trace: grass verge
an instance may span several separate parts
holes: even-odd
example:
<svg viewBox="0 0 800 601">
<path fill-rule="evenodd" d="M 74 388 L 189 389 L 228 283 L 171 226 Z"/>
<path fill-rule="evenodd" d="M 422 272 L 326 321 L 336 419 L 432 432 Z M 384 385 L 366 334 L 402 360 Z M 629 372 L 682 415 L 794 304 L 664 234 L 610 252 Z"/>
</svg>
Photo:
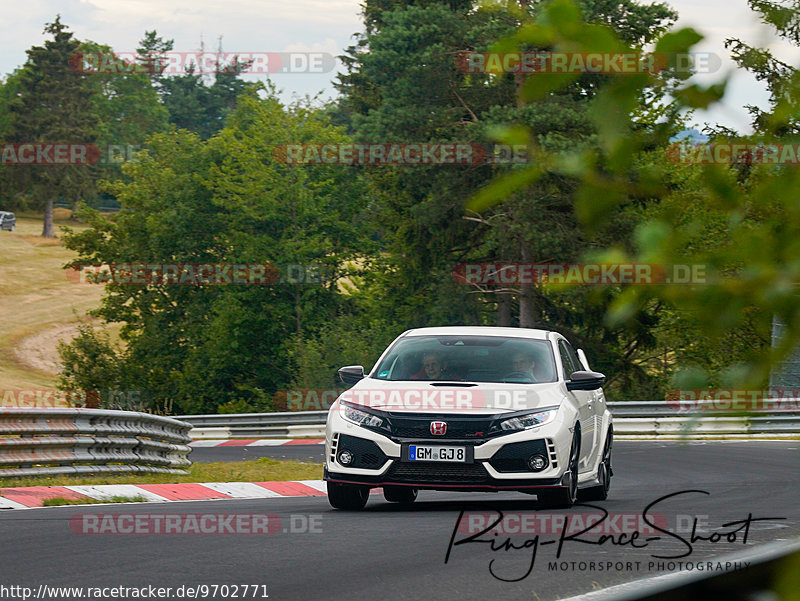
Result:
<svg viewBox="0 0 800 601">
<path fill-rule="evenodd" d="M 219 482 L 248 482 L 302 480 L 318 480 L 322 478 L 322 464 L 293 461 L 283 461 L 264 457 L 251 461 L 219 463 L 194 463 L 186 475 L 168 474 L 109 475 L 99 474 L 95 475 L 6 478 L 0 479 L 0 495 L 3 488 L 41 486 L 97 485 L 102 484 L 157 484 Z"/>
</svg>

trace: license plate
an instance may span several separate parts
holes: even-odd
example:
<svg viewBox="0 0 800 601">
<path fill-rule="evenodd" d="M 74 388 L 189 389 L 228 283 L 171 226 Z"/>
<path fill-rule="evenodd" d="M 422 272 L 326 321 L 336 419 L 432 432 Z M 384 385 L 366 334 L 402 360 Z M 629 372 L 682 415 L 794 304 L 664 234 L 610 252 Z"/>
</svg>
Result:
<svg viewBox="0 0 800 601">
<path fill-rule="evenodd" d="M 463 447 L 424 445 L 409 445 L 408 450 L 408 457 L 409 461 L 425 461 L 448 462 L 468 462 L 467 449 Z"/>
</svg>

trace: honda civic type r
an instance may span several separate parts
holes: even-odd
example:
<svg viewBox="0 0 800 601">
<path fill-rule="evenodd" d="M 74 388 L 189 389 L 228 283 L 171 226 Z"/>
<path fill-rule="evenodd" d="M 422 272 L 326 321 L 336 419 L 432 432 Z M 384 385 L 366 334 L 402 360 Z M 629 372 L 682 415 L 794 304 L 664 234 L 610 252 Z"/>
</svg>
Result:
<svg viewBox="0 0 800 601">
<path fill-rule="evenodd" d="M 578 500 L 606 500 L 611 480 L 612 421 L 602 389 L 606 376 L 590 370 L 585 354 L 557 332 L 533 329 L 490 327 L 441 327 L 407 330 L 386 349 L 368 375 L 360 365 L 340 368 L 340 378 L 353 386 L 338 397 L 327 417 L 324 473 L 331 505 L 339 509 L 362 509 L 366 504 L 370 488 L 381 487 L 388 502 L 413 503 L 419 489 L 462 491 L 518 491 L 537 495 L 538 504 L 549 507 L 569 507 Z"/>
</svg>

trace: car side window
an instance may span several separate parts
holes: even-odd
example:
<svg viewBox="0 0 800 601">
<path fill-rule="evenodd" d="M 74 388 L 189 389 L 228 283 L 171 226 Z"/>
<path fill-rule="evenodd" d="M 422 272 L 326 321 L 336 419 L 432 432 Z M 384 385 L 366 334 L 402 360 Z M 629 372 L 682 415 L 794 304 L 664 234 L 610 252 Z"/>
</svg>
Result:
<svg viewBox="0 0 800 601">
<path fill-rule="evenodd" d="M 575 367 L 576 372 L 577 371 L 585 369 L 582 364 L 578 356 L 576 351 L 574 349 L 569 343 L 565 343 L 566 350 Z"/>
<path fill-rule="evenodd" d="M 576 367 L 571 358 L 564 341 L 560 340 L 558 344 L 559 352 L 564 372 L 565 379 L 568 380 L 571 374 L 579 369 Z"/>
</svg>

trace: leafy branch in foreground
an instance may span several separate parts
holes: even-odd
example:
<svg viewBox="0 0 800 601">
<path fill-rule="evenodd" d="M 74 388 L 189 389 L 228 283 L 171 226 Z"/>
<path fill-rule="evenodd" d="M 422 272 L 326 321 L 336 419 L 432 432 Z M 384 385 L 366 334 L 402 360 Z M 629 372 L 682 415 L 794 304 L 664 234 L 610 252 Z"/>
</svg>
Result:
<svg viewBox="0 0 800 601">
<path fill-rule="evenodd" d="M 708 86 L 681 83 L 688 75 L 668 65 L 665 73 L 642 72 L 608 75 L 609 83 L 598 90 L 589 113 L 600 143 L 596 147 L 550 151 L 531 140 L 531 155 L 538 159 L 525 169 L 494 180 L 467 203 L 467 210 L 480 210 L 502 202 L 522 188 L 537 185 L 546 175 L 572 178 L 578 183 L 574 196 L 577 215 L 588 233 L 596 230 L 636 199 L 646 198 L 653 208 L 635 228 L 633 250 L 610 245 L 587 254 L 592 261 L 659 264 L 696 264 L 705 266 L 706 283 L 692 285 L 628 286 L 617 295 L 606 314 L 608 327 L 630 326 L 643 306 L 657 300 L 691 316 L 697 327 L 695 337 L 722 344 L 732 330 L 749 327 L 755 310 L 768 320 L 773 316 L 787 324 L 786 333 L 777 348 L 741 356 L 713 375 L 701 369 L 684 369 L 675 382 L 683 388 L 701 388 L 713 377 L 729 387 L 762 387 L 767 381 L 770 368 L 800 341 L 800 308 L 797 285 L 800 274 L 800 171 L 792 166 L 750 164 L 746 170 L 735 164 L 689 164 L 677 166 L 690 174 L 691 183 L 676 181 L 674 157 L 666 153 L 654 160 L 646 160 L 650 148 L 666 148 L 679 110 L 706 108 L 720 101 L 726 92 L 726 79 Z M 571 0 L 556 0 L 547 4 L 536 21 L 522 25 L 515 34 L 497 45 L 502 51 L 528 45 L 572 52 L 633 52 L 606 26 L 586 23 Z M 779 142 L 798 114 L 796 99 L 797 79 L 793 76 L 771 87 L 783 91 L 767 116 L 760 115 L 757 142 L 767 146 Z M 636 103 L 644 91 L 672 74 L 677 84 L 672 91 L 675 109 L 664 122 L 645 126 L 637 120 Z M 667 57 L 685 55 L 703 38 L 689 28 L 663 34 L 655 45 L 655 52 Z M 530 78 L 521 92 L 526 103 L 568 85 L 571 77 L 547 76 Z"/>
</svg>

